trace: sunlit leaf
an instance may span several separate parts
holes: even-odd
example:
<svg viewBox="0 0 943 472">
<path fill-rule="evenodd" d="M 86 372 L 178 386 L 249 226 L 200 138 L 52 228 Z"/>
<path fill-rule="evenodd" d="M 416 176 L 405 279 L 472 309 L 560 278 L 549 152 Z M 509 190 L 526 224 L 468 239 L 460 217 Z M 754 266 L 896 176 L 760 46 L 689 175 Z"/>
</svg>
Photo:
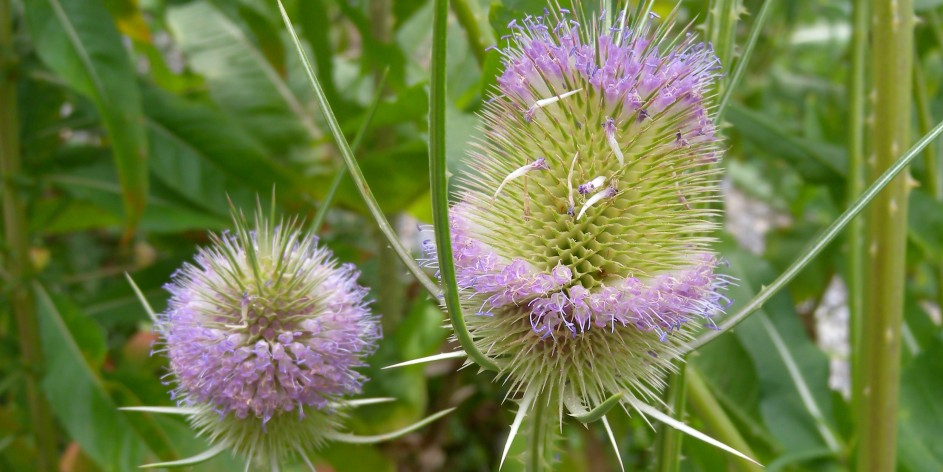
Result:
<svg viewBox="0 0 943 472">
<path fill-rule="evenodd" d="M 126 214 L 126 231 L 132 230 L 138 223 L 144 210 L 148 185 L 146 136 L 142 125 L 140 96 L 134 71 L 117 29 L 101 0 L 28 0 L 24 2 L 30 28 L 37 52 L 46 64 L 71 87 L 86 96 L 94 102 L 108 133 L 121 187 L 121 193 Z"/>
</svg>

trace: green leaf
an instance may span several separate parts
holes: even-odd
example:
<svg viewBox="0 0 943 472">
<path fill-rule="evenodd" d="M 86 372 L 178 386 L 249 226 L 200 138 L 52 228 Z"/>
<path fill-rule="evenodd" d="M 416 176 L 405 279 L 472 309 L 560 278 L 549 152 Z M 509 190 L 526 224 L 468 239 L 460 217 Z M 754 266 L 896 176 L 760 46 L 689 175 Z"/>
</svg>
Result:
<svg viewBox="0 0 943 472">
<path fill-rule="evenodd" d="M 42 286 L 35 284 L 34 289 L 37 302 L 42 346 L 46 361 L 46 370 L 42 385 L 53 412 L 69 434 L 93 460 L 106 470 L 131 470 L 139 464 L 143 457 L 147 447 L 109 396 L 97 371 L 101 360 L 95 357 L 104 353 L 104 335 L 92 322 L 62 300 L 54 301 Z"/>
<path fill-rule="evenodd" d="M 186 100 L 152 87 L 143 89 L 147 128 L 150 134 L 151 152 L 151 168 L 157 178 L 195 205 L 225 216 L 229 214 L 229 205 L 227 197 L 250 206 L 254 203 L 256 194 L 268 194 L 273 187 L 284 195 L 295 188 L 287 170 L 268 157 L 262 144 L 244 132 L 228 117 L 206 105 Z"/>
<path fill-rule="evenodd" d="M 910 194 L 908 209 L 909 236 L 911 240 L 919 246 L 930 259 L 939 260 L 943 255 L 943 202 L 938 201 L 921 189 L 913 189 Z"/>
<path fill-rule="evenodd" d="M 943 341 L 938 334 L 934 343 L 903 370 L 901 381 L 901 394 L 898 421 L 899 465 L 902 470 L 916 471 L 943 470 L 943 443 L 939 440 L 943 435 L 943 405 L 940 401 L 940 394 L 943 390 Z"/>
<path fill-rule="evenodd" d="M 285 152 L 291 145 L 312 140 L 321 134 L 304 102 L 290 86 L 285 77 L 268 61 L 260 49 L 240 26 L 209 2 L 198 1 L 170 8 L 167 14 L 168 25 L 185 53 L 190 67 L 205 78 L 215 101 L 243 125 L 245 129 L 276 150 Z"/>
<path fill-rule="evenodd" d="M 418 265 L 413 257 L 404 246 L 381 210 L 370 188 L 367 184 L 357 161 L 350 148 L 328 101 L 308 59 L 303 46 L 298 37 L 283 5 L 279 1 L 279 6 L 283 19 L 301 60 L 320 107 L 352 178 L 375 221 L 390 243 L 392 247 L 405 266 L 428 291 L 433 294 L 439 294 L 439 288 Z"/>
<path fill-rule="evenodd" d="M 760 407 L 766 426 L 784 447 L 786 453 L 827 447 L 837 454 L 843 446 L 835 433 L 828 383 L 828 360 L 806 335 L 788 296 L 781 293 L 767 303 L 766 308 L 738 326 L 734 334 L 749 354 L 755 366 L 761 392 Z M 773 274 L 769 264 L 728 243 L 721 252 L 731 261 L 730 271 L 738 280 L 737 285 L 730 287 L 728 296 L 735 301 L 733 309 L 751 299 L 755 291 L 753 284 L 771 280 Z"/>
<path fill-rule="evenodd" d="M 323 450 L 318 453 L 338 472 L 360 472 L 364 471 L 379 472 L 396 472 L 396 464 L 374 447 L 366 445 L 359 445 L 336 442 L 332 442 Z"/>
<path fill-rule="evenodd" d="M 42 60 L 71 87 L 89 98 L 94 104 L 108 133 L 118 175 L 124 207 L 126 231 L 130 232 L 136 227 L 144 211 L 148 184 L 146 136 L 142 125 L 140 96 L 133 67 L 113 21 L 101 0 L 26 0 L 24 4 L 35 47 Z"/>
<path fill-rule="evenodd" d="M 937 8 L 943 5 L 943 0 L 914 0 L 914 10 L 919 12 L 920 11 L 932 10 Z"/>
<path fill-rule="evenodd" d="M 161 182 L 157 181 L 149 197 L 149 204 L 142 216 L 140 227 L 142 231 L 161 233 L 171 233 L 190 230 L 203 231 L 230 227 L 227 218 L 195 209 L 181 202 L 174 200 L 175 196 L 160 191 Z M 112 169 L 97 165 L 72 170 L 70 174 L 54 174 L 46 176 L 48 181 L 65 190 L 76 200 L 92 204 L 115 215 L 120 214 L 119 188 L 114 182 Z M 80 214 L 71 213 L 72 217 L 81 218 Z M 95 212 L 96 218 L 102 218 Z"/>
<path fill-rule="evenodd" d="M 781 121 L 766 114 L 748 109 L 736 103 L 732 103 L 727 108 L 726 119 L 732 124 L 732 128 L 748 142 L 767 155 L 784 160 L 797 170 L 807 182 L 833 184 L 842 180 L 847 171 L 847 157 L 841 149 L 829 144 L 811 141 L 791 134 Z"/>
</svg>

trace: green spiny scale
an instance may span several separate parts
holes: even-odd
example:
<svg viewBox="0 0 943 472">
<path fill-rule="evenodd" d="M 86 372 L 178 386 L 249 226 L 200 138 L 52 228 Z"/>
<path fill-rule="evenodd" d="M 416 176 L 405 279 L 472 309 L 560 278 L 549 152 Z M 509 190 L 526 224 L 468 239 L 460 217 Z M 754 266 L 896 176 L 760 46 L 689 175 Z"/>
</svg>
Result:
<svg viewBox="0 0 943 472">
<path fill-rule="evenodd" d="M 200 406 L 197 411 L 189 416 L 188 420 L 193 428 L 209 440 L 210 444 L 224 444 L 228 450 L 257 464 L 270 464 L 272 460 L 283 461 L 299 452 L 299 446 L 304 452 L 321 449 L 332 433 L 341 429 L 348 415 L 341 402 L 341 408 L 329 412 L 313 410 L 300 419 L 295 415 L 279 415 L 272 418 L 263 429 L 256 423 L 240 419 L 231 415 L 221 416 L 218 412 L 207 406 Z"/>
</svg>

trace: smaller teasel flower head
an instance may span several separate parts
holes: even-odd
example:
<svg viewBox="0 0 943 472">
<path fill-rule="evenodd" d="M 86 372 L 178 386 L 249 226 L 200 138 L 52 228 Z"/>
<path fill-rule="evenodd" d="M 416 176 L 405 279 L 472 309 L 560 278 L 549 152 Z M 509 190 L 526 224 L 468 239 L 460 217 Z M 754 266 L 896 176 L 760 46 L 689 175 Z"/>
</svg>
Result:
<svg viewBox="0 0 943 472">
<path fill-rule="evenodd" d="M 190 413 L 191 423 L 214 443 L 264 465 L 316 448 L 339 427 L 345 412 L 345 397 L 360 393 L 365 377 L 354 369 L 364 365 L 363 358 L 372 353 L 381 334 L 377 319 L 368 309 L 367 289 L 357 284 L 358 271 L 350 264 L 337 265 L 328 249 L 318 246 L 318 239 L 302 231 L 298 220 L 284 220 L 278 225 L 258 212 L 252 229 L 243 215 L 234 212 L 235 231 L 211 236 L 211 246 L 200 249 L 193 264 L 185 264 L 166 287 L 171 294 L 167 309 L 158 319 L 159 351 L 169 358 L 168 383 L 174 385 L 171 396 Z"/>
<path fill-rule="evenodd" d="M 711 48 L 686 30 L 674 36 L 672 16 L 666 20 L 626 5 L 621 11 L 588 13 L 577 3 L 573 10 L 557 9 L 512 21 L 497 48 L 505 62 L 493 95 L 482 111 L 482 135 L 470 157 L 469 172 L 460 176 L 460 193 L 450 212 L 451 245 L 469 333 L 479 350 L 498 364 L 514 395 L 522 394 L 522 409 L 530 401 L 556 401 L 570 409 L 593 408 L 617 393 L 630 405 L 654 403 L 684 344 L 700 326 L 714 327 L 713 320 L 728 304 L 722 292 L 730 279 L 716 271 L 721 261 L 711 248 L 718 188 L 716 163 L 722 151 L 708 103 L 721 66 Z"/>
</svg>

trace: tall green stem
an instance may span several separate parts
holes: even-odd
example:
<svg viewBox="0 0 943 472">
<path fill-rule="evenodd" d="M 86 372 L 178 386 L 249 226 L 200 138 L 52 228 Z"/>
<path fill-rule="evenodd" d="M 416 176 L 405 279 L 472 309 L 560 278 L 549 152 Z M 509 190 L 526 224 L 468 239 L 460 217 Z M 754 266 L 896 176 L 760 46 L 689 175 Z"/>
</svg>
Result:
<svg viewBox="0 0 943 472">
<path fill-rule="evenodd" d="M 862 375 L 855 414 L 859 433 L 857 456 L 857 469 L 863 471 L 891 471 L 895 469 L 896 457 L 897 408 L 899 396 L 901 335 L 903 313 L 907 227 L 907 174 L 895 178 L 876 198 L 868 212 L 867 237 L 869 255 L 865 315 L 862 325 L 861 371 Z M 873 34 L 872 58 L 875 95 L 873 146 L 873 161 L 869 162 L 869 177 L 874 180 L 887 168 L 893 165 L 900 152 L 908 147 L 910 140 L 911 93 L 913 62 L 913 0 L 874 0 L 872 4 Z"/>
<path fill-rule="evenodd" d="M 556 431 L 559 427 L 557 411 L 554 407 L 558 404 L 557 392 L 544 392 L 535 399 L 532 411 L 528 414 L 527 421 L 526 439 L 525 472 L 544 472 L 554 469 L 553 465 L 554 443 L 557 437 Z"/>
<path fill-rule="evenodd" d="M 725 413 L 725 411 L 712 394 L 708 386 L 695 367 L 689 366 L 687 370 L 688 402 L 693 413 L 704 422 L 711 435 L 730 446 L 751 457 L 757 457 L 735 425 Z M 735 460 L 730 463 L 736 470 L 744 472 L 759 472 L 764 470 L 761 466 L 742 460 Z"/>
<path fill-rule="evenodd" d="M 655 472 L 675 472 L 680 469 L 681 447 L 683 432 L 665 425 L 661 425 L 656 439 Z M 687 385 L 687 363 L 677 362 L 679 370 L 669 376 L 668 387 L 665 392 L 664 402 L 670 406 L 673 414 L 679 420 L 683 420 L 686 397 Z"/>
<path fill-rule="evenodd" d="M 478 63 L 479 67 L 483 67 L 485 58 L 485 40 L 474 11 L 468 0 L 451 0 L 451 6 L 457 20 L 465 31 L 467 37 L 469 48 Z"/>
<path fill-rule="evenodd" d="M 866 106 L 866 59 L 869 24 L 869 0 L 854 0 L 853 9 L 853 22 L 850 54 L 851 58 L 851 68 L 849 80 L 849 92 L 848 131 L 849 167 L 847 185 L 848 206 L 862 193 L 865 186 L 865 142 L 864 138 Z M 865 291 L 864 282 L 865 267 L 864 218 L 857 218 L 849 223 L 848 234 L 848 269 L 847 282 L 849 297 L 849 329 L 853 404 L 858 402 L 857 394 L 862 378 L 859 359 L 862 347 L 861 338 Z"/>
<path fill-rule="evenodd" d="M 444 300 L 455 336 L 470 359 L 484 369 L 495 371 L 500 371 L 499 366 L 485 355 L 476 347 L 468 330 L 462 311 L 456 279 L 450 232 L 448 210 L 448 191 L 446 153 L 446 69 L 448 0 L 434 0 L 434 9 L 432 57 L 431 63 L 429 131 L 430 184 L 437 256 Z"/>
<path fill-rule="evenodd" d="M 711 0 L 707 20 L 707 35 L 721 64 L 729 66 L 733 58 L 737 23 L 742 9 L 742 0 Z M 719 92 L 722 92 L 728 88 L 728 84 L 721 83 Z"/>
<path fill-rule="evenodd" d="M 16 186 L 20 171 L 19 126 L 17 100 L 17 84 L 14 72 L 14 51 L 12 41 L 12 6 L 10 0 L 0 0 L 0 171 L 2 179 L 3 213 L 7 253 L 6 262 L 10 285 L 9 295 L 10 305 L 16 321 L 23 362 L 27 371 L 26 380 L 26 393 L 30 417 L 38 454 L 37 469 L 44 471 L 55 471 L 58 460 L 54 424 L 40 384 L 44 364 L 34 300 L 28 283 L 34 274 L 29 256 L 29 238 L 24 205 Z"/>
</svg>

